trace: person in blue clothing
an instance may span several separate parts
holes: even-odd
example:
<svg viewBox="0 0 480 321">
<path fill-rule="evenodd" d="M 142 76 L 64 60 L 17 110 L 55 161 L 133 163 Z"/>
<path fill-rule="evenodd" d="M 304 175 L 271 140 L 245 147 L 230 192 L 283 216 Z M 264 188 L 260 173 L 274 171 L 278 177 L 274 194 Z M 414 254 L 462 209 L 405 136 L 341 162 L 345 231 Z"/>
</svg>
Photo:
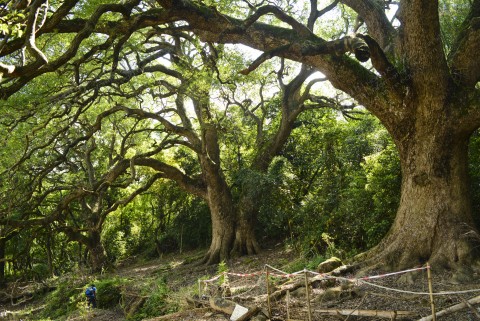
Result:
<svg viewBox="0 0 480 321">
<path fill-rule="evenodd" d="M 91 284 L 90 287 L 87 288 L 85 292 L 88 302 L 88 306 L 94 308 L 98 307 L 97 306 L 96 299 L 96 292 L 97 290 L 94 284 Z"/>
</svg>

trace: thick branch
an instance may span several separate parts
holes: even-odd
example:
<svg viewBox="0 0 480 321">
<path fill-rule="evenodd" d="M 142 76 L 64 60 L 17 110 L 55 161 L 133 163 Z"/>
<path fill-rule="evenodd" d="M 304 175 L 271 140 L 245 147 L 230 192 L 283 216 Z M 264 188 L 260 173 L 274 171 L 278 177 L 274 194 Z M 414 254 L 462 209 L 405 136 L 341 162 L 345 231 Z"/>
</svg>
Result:
<svg viewBox="0 0 480 321">
<path fill-rule="evenodd" d="M 401 92 L 406 85 L 406 81 L 403 81 L 401 75 L 397 71 L 395 67 L 390 62 L 384 52 L 380 47 L 376 41 L 368 35 L 364 35 L 358 34 L 357 36 L 365 41 L 368 46 L 370 50 L 371 58 L 372 63 L 374 67 L 384 78 L 389 86 L 395 91 Z"/>
<path fill-rule="evenodd" d="M 313 31 L 314 25 L 316 20 L 323 15 L 335 8 L 339 2 L 339 0 L 336 0 L 332 2 L 332 3 L 321 10 L 317 10 L 317 0 L 310 0 L 310 6 L 311 6 L 309 18 L 307 23 L 307 27 L 311 30 Z"/>
<path fill-rule="evenodd" d="M 188 21 L 191 28 L 204 41 L 226 43 L 241 43 L 264 52 L 268 52 L 284 46 L 289 46 L 279 56 L 307 64 L 316 68 L 329 78 L 333 85 L 351 96 L 362 104 L 366 106 L 378 116 L 383 114 L 386 110 L 394 107 L 398 102 L 387 92 L 382 79 L 346 57 L 330 54 L 335 50 L 327 50 L 328 42 L 316 36 L 303 37 L 294 30 L 264 24 L 257 22 L 245 29 L 243 21 L 223 15 L 209 7 L 198 5 L 189 0 L 181 1 L 157 0 L 160 4 L 179 20 Z M 312 52 L 310 48 L 315 48 L 319 53 Z M 305 55 L 305 50 L 309 51 L 309 55 Z"/>
<path fill-rule="evenodd" d="M 33 3 L 30 9 L 31 13 L 28 19 L 26 29 L 26 38 L 25 45 L 30 53 L 34 56 L 37 61 L 43 64 L 48 63 L 48 59 L 42 51 L 38 49 L 35 42 L 37 29 L 37 21 L 42 5 L 46 0 L 38 0 Z"/>
<path fill-rule="evenodd" d="M 382 49 L 385 49 L 390 43 L 394 33 L 394 29 L 387 17 L 385 13 L 383 1 L 369 0 L 342 0 L 340 1 L 353 9 L 367 25 L 368 32 L 379 44 Z"/>
<path fill-rule="evenodd" d="M 428 91 L 432 88 L 437 88 L 437 92 L 447 92 L 449 70 L 447 65 L 443 48 L 442 40 L 440 36 L 440 26 L 438 8 L 438 1 L 411 0 L 413 1 L 401 1 L 399 10 L 398 17 L 402 24 L 403 28 L 402 33 L 402 43 L 404 50 L 408 68 L 414 85 L 418 91 Z"/>
<path fill-rule="evenodd" d="M 162 162 L 156 159 L 150 158 L 138 158 L 134 161 L 136 165 L 149 167 L 161 173 L 162 173 L 162 177 L 170 179 L 176 182 L 181 187 L 185 190 L 205 199 L 207 196 L 207 192 L 203 184 L 199 181 L 193 179 L 186 175 L 177 168 Z"/>
<path fill-rule="evenodd" d="M 477 82 L 480 81 L 480 65 L 478 62 L 478 54 L 480 51 L 480 0 L 475 0 L 471 6 L 471 10 L 464 22 L 455 44 L 450 55 L 449 60 L 453 76 L 457 81 L 470 87 L 474 87 Z"/>
<path fill-rule="evenodd" d="M 267 5 L 260 8 L 251 16 L 245 20 L 244 24 L 244 28 L 248 28 L 250 26 L 255 22 L 262 16 L 268 14 L 273 14 L 280 20 L 288 24 L 299 34 L 304 37 L 309 37 L 307 36 L 313 35 L 311 30 L 306 27 L 277 7 L 272 5 Z"/>
</svg>

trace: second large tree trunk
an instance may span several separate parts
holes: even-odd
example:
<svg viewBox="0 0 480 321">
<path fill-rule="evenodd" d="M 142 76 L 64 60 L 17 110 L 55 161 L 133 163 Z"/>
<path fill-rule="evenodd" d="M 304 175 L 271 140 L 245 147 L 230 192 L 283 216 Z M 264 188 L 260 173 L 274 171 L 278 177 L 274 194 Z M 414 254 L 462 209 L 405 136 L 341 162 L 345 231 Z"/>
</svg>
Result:
<svg viewBox="0 0 480 321">
<path fill-rule="evenodd" d="M 237 207 L 237 215 L 235 236 L 235 240 L 232 253 L 236 255 L 252 255 L 260 252 L 260 247 L 256 238 L 254 227 L 257 222 L 257 214 L 259 210 L 255 200 L 251 197 L 247 196 L 243 196 L 240 201 Z"/>
<path fill-rule="evenodd" d="M 5 274 L 6 260 L 5 256 L 6 242 L 5 238 L 0 238 L 0 288 L 2 288 L 4 287 L 6 282 L 5 278 Z"/>
</svg>

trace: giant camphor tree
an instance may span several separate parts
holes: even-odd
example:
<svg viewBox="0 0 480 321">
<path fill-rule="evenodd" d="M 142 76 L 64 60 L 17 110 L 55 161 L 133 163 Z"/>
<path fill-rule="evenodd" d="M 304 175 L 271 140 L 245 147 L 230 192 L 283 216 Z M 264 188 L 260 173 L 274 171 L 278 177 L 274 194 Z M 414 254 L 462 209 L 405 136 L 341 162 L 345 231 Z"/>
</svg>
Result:
<svg viewBox="0 0 480 321">
<path fill-rule="evenodd" d="M 427 261 L 451 267 L 466 265 L 475 259 L 475 226 L 469 197 L 467 167 L 467 146 L 470 135 L 480 126 L 480 94 L 478 86 L 480 70 L 476 54 L 480 45 L 480 0 L 464 1 L 438 1 L 404 0 L 393 3 L 398 9 L 393 20 L 386 16 L 386 8 L 392 1 L 366 0 L 339 0 L 324 9 L 314 0 L 307 2 L 309 11 L 302 14 L 289 13 L 289 2 L 278 1 L 278 6 L 250 1 L 212 1 L 206 2 L 187 0 L 128 1 L 121 4 L 97 4 L 71 0 L 54 2 L 37 1 L 11 1 L 0 7 L 2 17 L 16 9 L 18 14 L 11 14 L 15 22 L 3 30 L 0 45 L 0 71 L 3 75 L 0 97 L 6 99 L 28 87 L 30 82 L 41 75 L 59 70 L 71 62 L 79 49 L 89 45 L 92 34 L 99 34 L 102 41 L 91 46 L 91 57 L 104 48 L 113 48 L 112 60 L 116 58 L 122 45 L 134 34 L 152 28 L 158 33 L 170 33 L 172 24 L 199 37 L 203 42 L 222 43 L 241 43 L 264 52 L 245 70 L 246 74 L 271 57 L 278 56 L 303 63 L 323 73 L 333 86 L 347 94 L 379 118 L 391 135 L 399 151 L 403 176 L 401 201 L 394 224 L 385 239 L 366 256 L 372 261 L 395 269 Z M 354 12 L 358 23 L 351 31 L 362 32 L 352 36 L 341 35 L 333 41 L 321 38 L 322 28 L 327 28 L 320 18 L 328 10 L 340 5 Z M 444 29 L 440 19 L 447 9 L 465 13 L 457 28 Z M 70 35 L 70 44 L 59 53 L 51 54 L 51 44 L 63 33 Z M 355 52 L 357 60 L 343 53 Z"/>
</svg>

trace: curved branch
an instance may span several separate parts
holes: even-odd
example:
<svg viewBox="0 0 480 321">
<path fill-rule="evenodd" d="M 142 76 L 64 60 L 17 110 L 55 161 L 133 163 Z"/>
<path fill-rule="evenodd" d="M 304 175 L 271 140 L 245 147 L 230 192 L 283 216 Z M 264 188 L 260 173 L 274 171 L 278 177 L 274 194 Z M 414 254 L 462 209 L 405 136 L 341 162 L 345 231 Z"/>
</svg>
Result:
<svg viewBox="0 0 480 321">
<path fill-rule="evenodd" d="M 207 196 L 207 192 L 205 187 L 202 181 L 193 179 L 186 175 L 177 168 L 162 162 L 156 159 L 150 158 L 137 158 L 135 161 L 135 165 L 146 166 L 151 168 L 161 173 L 162 173 L 162 177 L 170 179 L 174 181 L 187 191 L 205 199 Z"/>
<path fill-rule="evenodd" d="M 256 69 L 264 62 L 276 56 L 279 56 L 280 54 L 288 49 L 290 45 L 285 45 L 263 53 L 247 68 L 240 71 L 239 73 L 244 74 L 242 75 L 247 75 L 249 74 Z"/>
<path fill-rule="evenodd" d="M 37 61 L 24 67 L 16 67 L 14 71 L 7 76 L 10 78 L 18 78 L 18 80 L 8 87 L 0 91 L 0 99 L 6 99 L 20 89 L 31 80 L 44 73 L 55 71 L 66 63 L 75 56 L 82 42 L 90 36 L 95 30 L 97 24 L 103 15 L 108 12 L 118 12 L 125 15 L 127 9 L 132 9 L 131 5 L 109 4 L 100 5 L 77 34 L 72 41 L 70 47 L 58 58 L 54 61 L 40 68 L 43 64 L 43 61 Z"/>
<path fill-rule="evenodd" d="M 307 37 L 313 35 L 312 31 L 277 7 L 272 5 L 268 5 L 261 7 L 251 16 L 244 21 L 244 28 L 247 29 L 262 16 L 268 14 L 272 14 L 280 20 L 288 24 L 297 32 L 303 37 Z"/>
<path fill-rule="evenodd" d="M 25 45 L 28 50 L 35 58 L 39 62 L 43 64 L 47 64 L 48 60 L 44 53 L 37 47 L 35 42 L 37 29 L 37 20 L 39 16 L 41 9 L 42 5 L 44 4 L 45 0 L 36 0 L 32 5 L 30 9 L 31 13 L 27 21 L 26 32 L 26 38 Z"/>
<path fill-rule="evenodd" d="M 118 105 L 116 106 L 126 112 L 128 116 L 133 116 L 141 118 L 149 119 L 153 119 L 158 121 L 164 126 L 166 130 L 177 134 L 182 136 L 188 138 L 192 144 L 193 149 L 198 152 L 200 149 L 201 144 L 199 139 L 194 132 L 183 127 L 177 126 L 173 124 L 163 117 L 158 114 L 149 112 L 139 109 L 134 109 L 126 107 L 127 106 Z"/>
<path fill-rule="evenodd" d="M 307 23 L 307 27 L 311 30 L 313 31 L 314 25 L 316 20 L 323 15 L 330 11 L 334 9 L 340 1 L 338 0 L 333 1 L 332 3 L 321 10 L 317 10 L 317 0 L 310 0 L 311 8 L 309 18 Z"/>
<path fill-rule="evenodd" d="M 369 47 L 371 55 L 371 59 L 373 67 L 385 78 L 388 85 L 394 90 L 400 93 L 403 91 L 403 88 L 406 84 L 402 79 L 401 75 L 397 71 L 394 65 L 390 63 L 384 52 L 376 41 L 368 35 L 357 34 L 358 37 L 363 39 Z"/>
<path fill-rule="evenodd" d="M 351 96 L 362 104 L 367 105 L 377 116 L 401 102 L 393 101 L 388 92 L 379 96 L 379 90 L 385 91 L 384 81 L 379 77 L 346 57 L 340 57 L 328 50 L 328 42 L 321 38 L 315 36 L 303 37 L 294 30 L 285 28 L 268 25 L 257 22 L 245 30 L 243 21 L 228 16 L 222 15 L 212 8 L 199 5 L 190 0 L 179 1 L 165 0 L 157 0 L 168 12 L 178 20 L 188 21 L 191 29 L 204 41 L 227 43 L 240 43 L 262 51 L 270 51 L 286 45 L 291 45 L 284 51 L 279 56 L 307 64 L 317 69 L 330 79 L 333 85 Z M 319 53 L 311 55 L 305 55 L 305 49 L 314 48 L 318 49 Z"/>
</svg>

